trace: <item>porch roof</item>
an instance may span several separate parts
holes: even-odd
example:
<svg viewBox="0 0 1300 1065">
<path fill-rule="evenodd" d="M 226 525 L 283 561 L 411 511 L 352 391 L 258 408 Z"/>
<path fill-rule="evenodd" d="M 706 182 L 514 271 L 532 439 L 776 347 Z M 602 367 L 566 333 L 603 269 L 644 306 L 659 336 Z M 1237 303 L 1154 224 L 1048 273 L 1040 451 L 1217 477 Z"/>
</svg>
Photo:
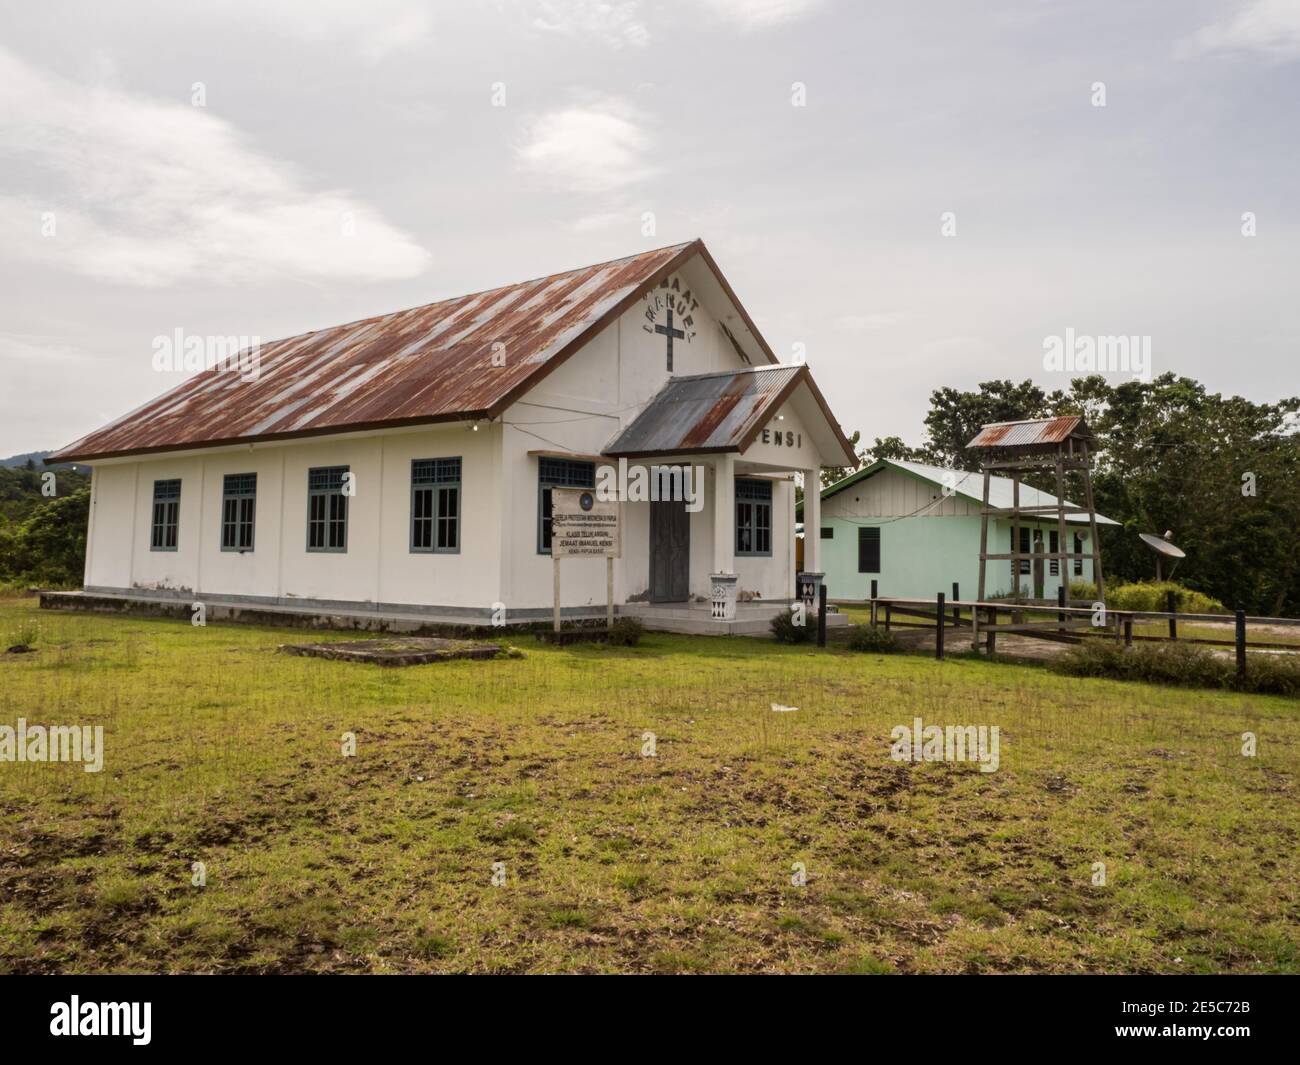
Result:
<svg viewBox="0 0 1300 1065">
<path fill-rule="evenodd" d="M 666 454 L 742 452 L 751 444 L 772 413 L 803 388 L 813 402 L 809 405 L 808 431 L 816 435 L 819 450 L 829 465 L 853 459 L 853 450 L 805 366 L 779 365 L 672 378 L 625 429 L 621 430 L 603 451 L 610 457 L 631 457 Z"/>
</svg>

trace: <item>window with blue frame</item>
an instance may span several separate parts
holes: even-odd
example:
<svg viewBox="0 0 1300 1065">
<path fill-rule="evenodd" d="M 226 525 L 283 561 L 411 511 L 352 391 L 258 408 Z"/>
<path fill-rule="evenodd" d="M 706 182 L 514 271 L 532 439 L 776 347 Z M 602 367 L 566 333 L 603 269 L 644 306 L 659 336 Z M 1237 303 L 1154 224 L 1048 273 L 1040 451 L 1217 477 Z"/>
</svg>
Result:
<svg viewBox="0 0 1300 1065">
<path fill-rule="evenodd" d="M 736 478 L 735 484 L 736 528 L 736 554 L 742 556 L 770 556 L 772 552 L 771 543 L 772 521 L 772 482 L 765 480 L 746 478 Z"/>
<path fill-rule="evenodd" d="M 181 495 L 181 479 L 176 479 L 154 480 L 150 549 L 156 551 L 177 551 L 178 541 L 179 506 Z"/>
<path fill-rule="evenodd" d="M 307 550 L 311 552 L 329 552 L 344 553 L 347 549 L 348 498 L 345 491 L 349 466 L 309 468 L 309 497 Z"/>
<path fill-rule="evenodd" d="M 454 553 L 459 551 L 461 504 L 461 457 L 412 460 L 410 551 L 415 552 Z"/>
<path fill-rule="evenodd" d="M 539 462 L 538 531 L 538 554 L 550 554 L 551 548 L 552 526 L 551 522 L 552 508 L 551 489 L 556 488 L 595 488 L 595 464 L 591 462 L 545 457 L 540 457 Z"/>
<path fill-rule="evenodd" d="M 253 551 L 254 541 L 257 477 L 256 473 L 224 475 L 223 490 L 221 532 L 221 551 Z"/>
</svg>

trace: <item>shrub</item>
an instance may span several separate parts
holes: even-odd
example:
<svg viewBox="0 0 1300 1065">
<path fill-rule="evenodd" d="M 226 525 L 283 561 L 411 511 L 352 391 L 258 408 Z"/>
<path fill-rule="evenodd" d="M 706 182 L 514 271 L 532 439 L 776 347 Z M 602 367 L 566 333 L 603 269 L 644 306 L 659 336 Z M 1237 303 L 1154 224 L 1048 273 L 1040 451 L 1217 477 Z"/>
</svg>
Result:
<svg viewBox="0 0 1300 1065">
<path fill-rule="evenodd" d="M 1127 652 L 1133 679 L 1169 685 L 1204 687 L 1228 686 L 1235 675 L 1235 663 L 1201 646 L 1187 643 L 1142 643 Z"/>
<path fill-rule="evenodd" d="M 1189 643 L 1144 643 L 1128 649 L 1108 640 L 1086 640 L 1055 661 L 1052 668 L 1070 675 L 1140 681 L 1180 686 L 1238 689 L 1259 694 L 1300 695 L 1300 656 L 1249 653 L 1244 684 L 1237 682 L 1235 659 Z"/>
<path fill-rule="evenodd" d="M 870 653 L 891 653 L 897 650 L 897 642 L 893 634 L 879 627 L 868 624 L 861 624 L 854 626 L 848 642 L 849 648 L 854 651 Z"/>
<path fill-rule="evenodd" d="M 1247 668 L 1244 690 L 1262 694 L 1276 694 L 1300 698 L 1300 657 L 1293 655 L 1258 653 L 1248 655 Z"/>
<path fill-rule="evenodd" d="M 1220 687 L 1232 676 L 1235 666 L 1200 646 L 1184 643 L 1163 644 L 1146 642 L 1129 649 L 1105 639 L 1091 639 L 1073 648 L 1054 663 L 1059 671 L 1073 675 L 1144 681 L 1176 685 Z"/>
<path fill-rule="evenodd" d="M 1070 582 L 1068 594 L 1070 600 L 1080 600 L 1095 601 L 1096 595 L 1095 583 L 1076 578 Z"/>
<path fill-rule="evenodd" d="M 1152 581 L 1124 584 L 1107 589 L 1107 604 L 1111 609 L 1160 612 L 1167 611 L 1167 594 L 1171 591 L 1175 593 L 1176 610 L 1186 613 L 1229 613 L 1223 603 L 1216 599 L 1172 581 L 1156 582 Z"/>
<path fill-rule="evenodd" d="M 783 610 L 771 619 L 770 626 L 773 637 L 779 642 L 793 644 L 805 642 L 813 636 L 813 629 L 807 622 L 807 616 L 804 617 L 805 624 L 800 625 L 795 623 L 793 610 Z"/>
<path fill-rule="evenodd" d="M 634 647 L 638 644 L 643 632 L 643 625 L 638 619 L 630 617 L 624 617 L 616 620 L 608 632 L 608 644 L 612 646 L 621 646 Z"/>
</svg>

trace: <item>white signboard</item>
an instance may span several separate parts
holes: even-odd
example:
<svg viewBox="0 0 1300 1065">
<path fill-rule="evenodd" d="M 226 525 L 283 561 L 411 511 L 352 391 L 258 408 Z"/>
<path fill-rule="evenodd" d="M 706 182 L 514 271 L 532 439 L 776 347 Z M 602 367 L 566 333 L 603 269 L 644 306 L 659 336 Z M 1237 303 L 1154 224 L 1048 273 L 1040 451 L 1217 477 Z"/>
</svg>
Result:
<svg viewBox="0 0 1300 1065">
<path fill-rule="evenodd" d="M 597 498 L 594 490 L 553 488 L 551 492 L 552 500 L 552 532 L 551 547 L 553 557 L 596 557 L 615 558 L 621 556 L 620 504 L 616 501 L 602 501 Z"/>
</svg>

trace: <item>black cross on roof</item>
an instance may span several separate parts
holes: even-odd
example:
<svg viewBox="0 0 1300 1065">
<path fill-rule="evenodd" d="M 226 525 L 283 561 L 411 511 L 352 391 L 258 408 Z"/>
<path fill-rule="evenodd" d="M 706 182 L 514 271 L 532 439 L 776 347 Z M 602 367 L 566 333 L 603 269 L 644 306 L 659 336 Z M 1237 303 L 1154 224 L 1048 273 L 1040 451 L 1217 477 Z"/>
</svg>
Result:
<svg viewBox="0 0 1300 1065">
<path fill-rule="evenodd" d="M 655 332 L 667 336 L 667 369 L 670 374 L 673 370 L 673 338 L 684 339 L 685 335 L 683 330 L 673 328 L 673 310 L 667 309 L 667 325 L 655 325 Z"/>
</svg>

